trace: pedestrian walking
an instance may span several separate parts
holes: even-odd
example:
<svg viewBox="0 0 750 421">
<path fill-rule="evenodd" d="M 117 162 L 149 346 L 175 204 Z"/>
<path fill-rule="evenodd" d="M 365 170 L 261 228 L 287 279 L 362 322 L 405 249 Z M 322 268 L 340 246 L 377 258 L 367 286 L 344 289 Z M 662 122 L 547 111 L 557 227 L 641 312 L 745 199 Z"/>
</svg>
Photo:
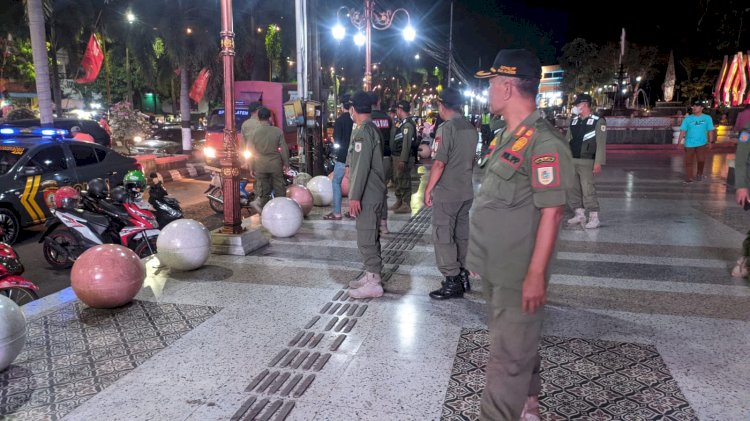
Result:
<svg viewBox="0 0 750 421">
<path fill-rule="evenodd" d="M 700 101 L 695 101 L 691 108 L 692 114 L 684 118 L 680 127 L 679 143 L 684 144 L 685 156 L 685 176 L 684 183 L 688 184 L 694 181 L 702 181 L 704 178 L 704 171 L 706 156 L 711 146 L 716 140 L 716 132 L 711 117 L 703 113 L 704 104 Z M 695 169 L 696 159 L 697 161 L 697 176 Z"/>
<path fill-rule="evenodd" d="M 383 197 L 386 191 L 384 176 L 381 136 L 371 117 L 373 99 L 371 95 L 360 91 L 353 96 L 350 110 L 355 126 L 352 133 L 348 156 L 350 171 L 349 210 L 352 216 L 356 217 L 357 245 L 364 262 L 365 270 L 364 275 L 359 279 L 349 283 L 350 289 L 349 296 L 356 299 L 381 297 L 384 291 L 381 284 L 382 262 L 379 225 L 386 210 L 383 203 Z"/>
<path fill-rule="evenodd" d="M 489 105 L 491 113 L 503 116 L 507 126 L 498 134 L 496 146 L 485 164 L 485 176 L 473 203 L 467 268 L 481 276 L 489 313 L 490 352 L 486 370 L 487 382 L 481 399 L 480 420 L 517 421 L 522 415 L 528 419 L 539 418 L 538 395 L 541 389 L 539 348 L 550 268 L 567 200 L 567 190 L 572 186 L 574 170 L 569 146 L 560 135 L 536 110 L 536 98 L 541 75 L 541 64 L 534 54 L 526 50 L 500 50 L 491 68 L 477 73 L 478 78 L 489 78 Z"/>
<path fill-rule="evenodd" d="M 469 211 L 472 205 L 474 195 L 472 179 L 478 136 L 477 129 L 462 116 L 461 109 L 464 101 L 461 92 L 453 88 L 444 88 L 439 97 L 439 113 L 444 122 L 437 129 L 437 137 L 441 138 L 431 169 L 424 199 L 426 207 L 432 207 L 432 237 L 438 268 L 445 278 L 440 289 L 430 292 L 430 297 L 434 299 L 444 299 L 462 297 L 465 291 L 470 290 L 469 273 L 465 268 L 469 237 Z"/>
<path fill-rule="evenodd" d="M 566 222 L 570 225 L 581 225 L 588 229 L 594 229 L 600 227 L 599 208 L 594 181 L 594 177 L 602 172 L 602 166 L 606 161 L 606 123 L 604 118 L 592 113 L 592 97 L 587 94 L 578 94 L 573 103 L 573 116 L 565 139 L 569 142 L 575 168 L 575 182 L 570 192 L 569 207 L 574 210 L 575 215 Z M 586 210 L 589 214 L 587 223 Z"/>
</svg>

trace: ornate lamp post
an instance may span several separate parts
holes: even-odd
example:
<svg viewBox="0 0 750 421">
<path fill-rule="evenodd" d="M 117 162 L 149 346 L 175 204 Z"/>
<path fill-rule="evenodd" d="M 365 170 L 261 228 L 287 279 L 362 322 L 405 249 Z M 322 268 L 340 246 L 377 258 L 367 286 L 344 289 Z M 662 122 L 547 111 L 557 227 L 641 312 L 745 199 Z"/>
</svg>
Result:
<svg viewBox="0 0 750 421">
<path fill-rule="evenodd" d="M 375 11 L 375 0 L 364 0 L 364 11 L 360 11 L 349 7 L 343 6 L 337 11 L 337 18 L 339 18 L 342 11 L 346 11 L 346 15 L 359 32 L 354 38 L 355 42 L 359 45 L 365 44 L 365 64 L 364 89 L 367 91 L 371 90 L 372 78 L 371 47 L 371 34 L 372 28 L 380 30 L 385 30 L 391 27 L 394 19 L 398 12 L 403 12 L 407 18 L 407 26 L 403 31 L 404 38 L 408 41 L 412 41 L 416 38 L 416 33 L 414 29 L 410 24 L 410 16 L 407 10 L 403 8 L 399 8 L 395 10 Z M 339 23 L 334 26 L 332 31 L 335 39 L 341 40 L 346 36 L 346 29 Z M 364 29 L 364 35 L 361 34 Z"/>
<path fill-rule="evenodd" d="M 234 86 L 234 40 L 232 6 L 232 0 L 221 0 L 222 27 L 221 36 L 221 55 L 223 59 L 224 74 L 224 95 L 225 123 L 223 143 L 224 152 L 220 161 L 223 179 L 224 217 L 223 234 L 238 234 L 242 232 L 239 194 L 240 168 L 237 151 L 236 141 Z"/>
</svg>

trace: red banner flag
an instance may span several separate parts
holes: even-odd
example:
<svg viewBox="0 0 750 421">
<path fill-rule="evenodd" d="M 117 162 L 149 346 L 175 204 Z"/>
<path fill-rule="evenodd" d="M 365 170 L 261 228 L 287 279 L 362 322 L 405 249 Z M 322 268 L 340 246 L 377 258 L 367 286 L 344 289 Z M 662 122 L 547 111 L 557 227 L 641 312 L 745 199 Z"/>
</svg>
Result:
<svg viewBox="0 0 750 421">
<path fill-rule="evenodd" d="M 190 90 L 189 95 L 190 98 L 198 104 L 204 96 L 210 74 L 210 72 L 207 68 L 203 68 L 194 82 Z"/>
<path fill-rule="evenodd" d="M 100 71 L 104 58 L 104 54 L 96 37 L 93 33 L 89 40 L 88 45 L 83 58 L 81 66 L 85 72 L 84 76 L 75 80 L 76 83 L 81 84 L 93 83 L 96 79 Z"/>
</svg>

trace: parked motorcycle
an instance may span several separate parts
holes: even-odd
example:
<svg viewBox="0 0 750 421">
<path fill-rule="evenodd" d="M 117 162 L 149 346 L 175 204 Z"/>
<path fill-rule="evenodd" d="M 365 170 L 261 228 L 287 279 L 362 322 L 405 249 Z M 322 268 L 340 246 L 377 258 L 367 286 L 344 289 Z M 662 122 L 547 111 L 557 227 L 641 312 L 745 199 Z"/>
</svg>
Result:
<svg viewBox="0 0 750 421">
<path fill-rule="evenodd" d="M 117 198 L 123 203 L 113 203 L 99 194 L 88 193 L 82 196 L 75 189 L 63 187 L 55 194 L 55 209 L 51 209 L 53 216 L 46 223 L 46 229 L 39 242 L 43 244 L 43 252 L 45 259 L 53 268 L 62 269 L 70 267 L 83 252 L 89 248 L 101 244 L 111 243 L 123 245 L 132 249 L 141 259 L 156 252 L 156 240 L 160 232 L 155 216 L 149 211 L 141 209 L 129 199 L 127 193 L 122 188 L 113 189 L 113 194 L 118 189 L 122 192 Z M 89 188 L 99 183 L 89 182 Z"/>
<path fill-rule="evenodd" d="M 24 268 L 20 261 L 16 252 L 11 246 L 5 243 L 0 243 L 0 294 L 10 299 L 19 305 L 23 305 L 34 300 L 38 299 L 37 291 L 38 287 L 31 281 L 21 276 L 24 271 Z"/>
<path fill-rule="evenodd" d="M 148 189 L 149 194 L 148 203 L 153 209 L 159 226 L 162 227 L 175 220 L 183 218 L 183 212 L 177 199 L 168 196 L 168 192 L 164 187 L 162 182 L 156 173 L 151 173 L 149 176 L 152 182 Z"/>
</svg>

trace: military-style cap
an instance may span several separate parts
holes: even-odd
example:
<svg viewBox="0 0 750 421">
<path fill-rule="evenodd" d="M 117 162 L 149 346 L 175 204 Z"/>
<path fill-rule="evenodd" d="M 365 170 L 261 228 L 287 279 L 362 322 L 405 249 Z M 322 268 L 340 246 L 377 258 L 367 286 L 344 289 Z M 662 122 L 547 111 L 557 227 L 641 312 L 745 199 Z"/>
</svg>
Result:
<svg viewBox="0 0 750 421">
<path fill-rule="evenodd" d="M 593 100 L 591 96 L 587 94 L 577 94 L 575 98 L 573 105 L 577 105 L 582 102 L 588 102 L 590 106 L 592 103 L 593 105 Z"/>
<path fill-rule="evenodd" d="M 450 108 L 459 108 L 463 104 L 464 100 L 461 92 L 454 88 L 444 88 L 440 94 L 438 100 L 445 105 Z"/>
<path fill-rule="evenodd" d="M 535 54 L 525 49 L 503 49 L 498 53 L 491 68 L 487 70 L 480 70 L 475 75 L 476 78 L 490 78 L 496 76 L 505 76 L 530 79 L 537 79 L 541 78 L 541 63 Z"/>
<path fill-rule="evenodd" d="M 343 94 L 341 97 L 341 104 L 347 105 L 345 104 L 349 103 L 350 105 L 351 101 L 351 96 L 348 94 Z"/>
<path fill-rule="evenodd" d="M 704 107 L 705 105 L 702 100 L 695 100 L 694 102 L 693 100 L 692 106 L 697 106 Z"/>
<path fill-rule="evenodd" d="M 259 102 L 256 101 L 251 103 L 250 104 L 248 107 L 249 112 L 252 113 L 253 113 L 259 110 L 262 106 L 263 105 Z"/>
<path fill-rule="evenodd" d="M 374 102 L 375 97 L 369 93 L 362 91 L 358 91 L 352 96 L 351 101 L 355 109 L 359 113 L 363 113 L 367 114 L 371 113 Z"/>
<path fill-rule="evenodd" d="M 397 103 L 397 108 L 399 108 L 408 113 L 409 112 L 410 112 L 411 107 L 409 102 L 404 100 L 402 100 Z"/>
</svg>

